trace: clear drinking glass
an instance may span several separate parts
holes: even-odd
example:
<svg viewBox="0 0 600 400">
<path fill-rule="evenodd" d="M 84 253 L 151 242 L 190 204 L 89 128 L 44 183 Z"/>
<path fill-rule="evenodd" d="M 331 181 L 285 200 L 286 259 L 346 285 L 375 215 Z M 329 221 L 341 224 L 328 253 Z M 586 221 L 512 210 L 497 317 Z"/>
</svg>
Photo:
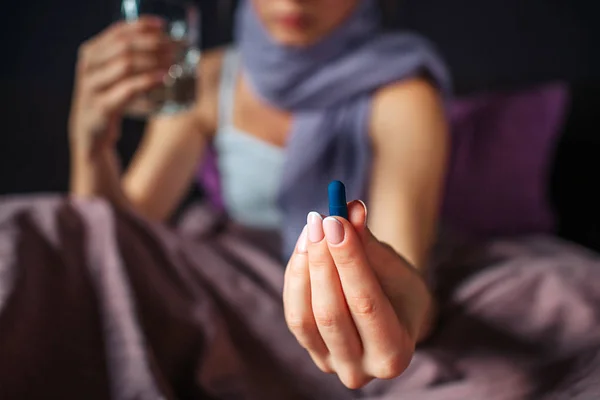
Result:
<svg viewBox="0 0 600 400">
<path fill-rule="evenodd" d="M 121 18 L 131 22 L 143 15 L 156 15 L 165 21 L 166 33 L 176 46 L 177 50 L 175 62 L 169 69 L 164 78 L 163 84 L 135 99 L 128 106 L 126 111 L 129 116 L 145 117 L 155 114 L 167 114 L 176 113 L 187 109 L 193 105 L 196 99 L 196 79 L 197 67 L 200 56 L 199 44 L 200 40 L 200 9 L 194 4 L 187 0 L 121 0 Z"/>
</svg>

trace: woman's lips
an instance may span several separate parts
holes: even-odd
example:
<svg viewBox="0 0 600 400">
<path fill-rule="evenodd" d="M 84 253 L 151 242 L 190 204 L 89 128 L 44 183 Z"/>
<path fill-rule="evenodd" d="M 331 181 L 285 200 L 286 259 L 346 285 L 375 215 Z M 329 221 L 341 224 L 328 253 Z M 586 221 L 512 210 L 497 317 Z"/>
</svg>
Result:
<svg viewBox="0 0 600 400">
<path fill-rule="evenodd" d="M 277 22 L 288 29 L 292 29 L 296 30 L 305 28 L 308 22 L 308 18 L 301 14 L 287 14 L 289 15 L 284 15 L 277 18 Z"/>
</svg>

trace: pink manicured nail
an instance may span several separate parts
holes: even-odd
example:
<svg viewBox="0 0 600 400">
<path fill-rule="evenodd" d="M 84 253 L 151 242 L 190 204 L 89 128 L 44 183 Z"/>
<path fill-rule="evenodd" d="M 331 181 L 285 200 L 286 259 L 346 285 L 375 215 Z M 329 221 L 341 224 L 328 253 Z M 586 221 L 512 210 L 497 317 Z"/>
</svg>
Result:
<svg viewBox="0 0 600 400">
<path fill-rule="evenodd" d="M 344 228 L 341 222 L 335 218 L 331 217 L 326 217 L 323 223 L 323 227 L 326 239 L 330 243 L 336 245 L 341 243 L 344 239 L 345 235 Z"/>
<path fill-rule="evenodd" d="M 310 212 L 307 217 L 308 233 L 308 237 L 311 242 L 316 243 L 320 242 L 324 238 L 323 225 L 323 220 L 320 214 L 316 212 Z"/>
<path fill-rule="evenodd" d="M 361 200 L 357 200 L 360 202 L 364 209 L 365 214 L 364 225 L 366 228 L 368 221 L 368 210 L 366 204 Z"/>
<path fill-rule="evenodd" d="M 300 253 L 306 253 L 307 251 L 307 225 L 305 225 L 299 237 L 297 245 L 297 251 Z"/>
</svg>

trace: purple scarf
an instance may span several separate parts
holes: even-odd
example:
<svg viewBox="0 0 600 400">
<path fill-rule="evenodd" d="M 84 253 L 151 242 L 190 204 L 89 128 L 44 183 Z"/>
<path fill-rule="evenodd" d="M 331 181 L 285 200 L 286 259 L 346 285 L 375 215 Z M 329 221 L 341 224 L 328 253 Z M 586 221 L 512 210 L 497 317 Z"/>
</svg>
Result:
<svg viewBox="0 0 600 400">
<path fill-rule="evenodd" d="M 315 210 L 325 213 L 327 209 L 327 184 L 335 178 L 346 183 L 348 199 L 366 198 L 372 154 L 368 128 L 372 92 L 385 85 L 426 73 L 446 95 L 449 91 L 449 76 L 444 64 L 426 40 L 416 35 L 405 33 L 388 34 L 381 31 L 379 9 L 374 0 L 361 0 L 353 13 L 341 26 L 320 42 L 307 48 L 293 48 L 281 46 L 272 40 L 258 19 L 249 1 L 243 0 L 238 11 L 236 25 L 237 45 L 240 52 L 244 71 L 256 93 L 270 103 L 293 112 L 293 122 L 286 150 L 286 162 L 279 200 L 286 217 L 283 229 L 284 253 L 286 257 L 292 253 L 296 240 L 304 225 L 307 212 Z"/>
</svg>

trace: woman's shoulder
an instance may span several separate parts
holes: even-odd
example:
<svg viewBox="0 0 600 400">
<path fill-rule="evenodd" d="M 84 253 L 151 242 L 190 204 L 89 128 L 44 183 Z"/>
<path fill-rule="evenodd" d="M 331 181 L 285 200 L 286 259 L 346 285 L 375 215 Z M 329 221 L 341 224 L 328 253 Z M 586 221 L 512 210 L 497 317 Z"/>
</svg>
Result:
<svg viewBox="0 0 600 400">
<path fill-rule="evenodd" d="M 438 87 L 428 79 L 424 77 L 416 77 L 391 83 L 383 86 L 376 91 L 373 98 L 374 106 L 386 108 L 397 106 L 401 102 L 409 102 L 415 104 L 424 104 L 437 102 L 441 100 L 442 96 Z"/>
<path fill-rule="evenodd" d="M 209 134 L 213 134 L 217 127 L 218 116 L 219 90 L 223 61 L 228 49 L 226 46 L 204 51 L 198 66 L 197 93 L 198 93 L 198 113 Z"/>
<path fill-rule="evenodd" d="M 399 129 L 400 125 L 405 126 L 414 124 L 423 119 L 437 119 L 444 118 L 444 103 L 442 94 L 438 87 L 425 77 L 416 77 L 385 85 L 375 92 L 372 102 L 370 121 L 370 128 L 371 136 L 375 138 L 381 134 L 387 141 L 389 130 Z"/>
<path fill-rule="evenodd" d="M 414 111 L 425 110 L 433 108 L 439 108 L 443 103 L 442 95 L 438 87 L 428 79 L 424 77 L 417 77 L 399 81 L 383 86 L 374 93 L 372 101 L 372 117 L 376 120 L 381 117 L 391 114 L 393 115 L 398 113 L 399 108 L 409 111 Z"/>
</svg>

